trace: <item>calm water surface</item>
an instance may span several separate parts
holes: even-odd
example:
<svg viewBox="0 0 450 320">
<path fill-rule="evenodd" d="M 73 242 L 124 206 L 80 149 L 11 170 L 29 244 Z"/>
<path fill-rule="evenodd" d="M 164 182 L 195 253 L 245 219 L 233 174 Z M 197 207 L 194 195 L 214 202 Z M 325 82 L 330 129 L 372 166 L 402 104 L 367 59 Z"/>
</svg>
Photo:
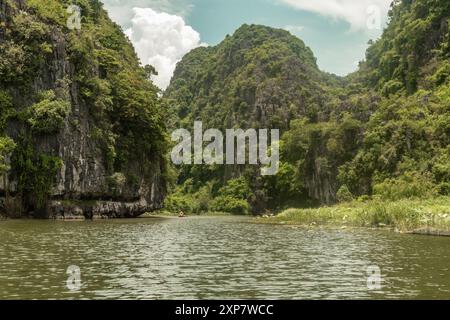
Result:
<svg viewBox="0 0 450 320">
<path fill-rule="evenodd" d="M 108 299 L 323 299 L 404 298 L 408 299 L 429 298 L 450 299 L 450 238 L 401 235 L 395 233 L 365 230 L 307 229 L 296 227 L 251 224 L 247 218 L 226 217 L 222 218 L 148 219 L 78 222 L 48 221 L 0 221 L 0 299 L 74 299 L 85 298 Z M 75 292 L 66 288 L 67 268 L 72 265 L 80 266 L 82 288 Z M 369 290 L 367 284 L 367 267 L 375 265 L 381 269 L 381 290 Z"/>
</svg>

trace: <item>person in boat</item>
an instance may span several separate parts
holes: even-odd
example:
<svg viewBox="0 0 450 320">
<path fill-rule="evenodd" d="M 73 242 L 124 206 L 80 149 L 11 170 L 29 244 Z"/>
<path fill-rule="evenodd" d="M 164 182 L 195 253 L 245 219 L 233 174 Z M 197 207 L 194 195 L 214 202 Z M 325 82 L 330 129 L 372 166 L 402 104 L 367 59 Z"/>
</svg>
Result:
<svg viewBox="0 0 450 320">
<path fill-rule="evenodd" d="M 180 211 L 179 216 L 180 218 L 184 218 L 185 217 L 185 213 L 182 211 Z"/>
</svg>

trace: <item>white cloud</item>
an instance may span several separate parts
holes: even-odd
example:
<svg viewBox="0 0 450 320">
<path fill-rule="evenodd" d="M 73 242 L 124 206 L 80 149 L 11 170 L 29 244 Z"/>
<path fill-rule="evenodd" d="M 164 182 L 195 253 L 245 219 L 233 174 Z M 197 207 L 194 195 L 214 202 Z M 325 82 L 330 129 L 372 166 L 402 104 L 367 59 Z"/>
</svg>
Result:
<svg viewBox="0 0 450 320">
<path fill-rule="evenodd" d="M 192 5 L 187 2 L 190 0 L 102 0 L 111 18 L 122 27 L 127 28 L 130 26 L 130 22 L 134 15 L 133 8 L 151 8 L 157 11 L 173 14 L 184 17 L 187 16 L 192 8 Z"/>
<path fill-rule="evenodd" d="M 394 0 L 278 0 L 300 10 L 308 11 L 316 13 L 336 19 L 344 20 L 348 22 L 353 30 L 371 29 L 373 26 L 373 19 L 378 15 L 382 18 L 386 17 L 388 11 L 391 3 Z"/>
<path fill-rule="evenodd" d="M 200 35 L 191 27 L 187 25 L 182 17 L 175 15 L 165 13 L 161 13 L 149 8 L 133 8 L 134 15 L 129 28 L 125 30 L 126 35 L 130 38 L 143 65 L 149 64 L 154 66 L 160 75 L 153 77 L 154 84 L 164 90 L 169 84 L 177 63 L 187 53 L 193 49 L 202 45 L 200 41 Z"/>
</svg>

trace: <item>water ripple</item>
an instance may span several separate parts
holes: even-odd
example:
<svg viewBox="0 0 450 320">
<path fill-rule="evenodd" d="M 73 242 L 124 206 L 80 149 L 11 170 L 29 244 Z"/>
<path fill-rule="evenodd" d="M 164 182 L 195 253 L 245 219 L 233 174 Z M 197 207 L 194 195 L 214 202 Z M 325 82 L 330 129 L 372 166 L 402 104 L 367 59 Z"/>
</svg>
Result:
<svg viewBox="0 0 450 320">
<path fill-rule="evenodd" d="M 433 298 L 450 299 L 450 240 L 446 238 L 411 236 L 369 230 L 307 229 L 297 227 L 256 225 L 243 218 L 226 217 L 222 218 L 149 219 L 80 222 L 26 221 L 0 221 L 0 298 L 7 299 L 200 299 L 298 299 Z M 67 268 L 75 264 L 81 268 L 82 287 L 77 293 L 66 288 Z M 382 290 L 372 291 L 367 288 L 367 266 L 378 265 L 382 272 Z"/>
</svg>

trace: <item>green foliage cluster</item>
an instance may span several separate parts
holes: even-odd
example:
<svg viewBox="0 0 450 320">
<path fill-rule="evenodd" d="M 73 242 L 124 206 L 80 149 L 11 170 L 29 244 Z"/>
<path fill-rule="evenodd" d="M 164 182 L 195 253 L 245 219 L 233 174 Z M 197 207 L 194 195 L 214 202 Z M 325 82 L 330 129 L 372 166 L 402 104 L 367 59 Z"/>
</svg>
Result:
<svg viewBox="0 0 450 320">
<path fill-rule="evenodd" d="M 6 174 L 10 169 L 10 165 L 7 159 L 9 157 L 16 147 L 16 145 L 13 140 L 7 137 L 0 137 L 0 176 Z"/>
<path fill-rule="evenodd" d="M 242 215 L 250 213 L 250 207 L 247 201 L 249 197 L 251 192 L 250 188 L 246 179 L 241 177 L 242 178 L 229 180 L 226 185 L 219 189 L 217 193 L 217 197 L 215 197 L 211 204 L 212 211 L 221 212 L 225 212 L 235 214 L 240 214 Z"/>
<path fill-rule="evenodd" d="M 13 106 L 12 99 L 9 93 L 5 91 L 1 90 L 0 91 L 0 132 L 3 132 L 6 128 L 8 121 L 15 113 Z"/>
<path fill-rule="evenodd" d="M 346 185 L 344 185 L 340 187 L 340 188 L 337 192 L 336 197 L 337 201 L 341 203 L 353 201 L 354 199 L 353 195 L 350 191 Z"/>
<path fill-rule="evenodd" d="M 18 173 L 18 191 L 25 197 L 24 201 L 31 204 L 34 207 L 26 209 L 32 209 L 44 212 L 48 197 L 51 191 L 56 175 L 62 164 L 61 159 L 57 157 L 48 155 L 44 153 L 37 153 L 34 148 L 32 142 L 31 137 L 27 137 L 21 136 L 17 144 L 17 147 L 12 156 L 13 169 Z"/>
<path fill-rule="evenodd" d="M 194 185 L 192 179 L 187 180 L 183 185 L 178 187 L 175 192 L 168 196 L 165 201 L 165 210 L 177 213 L 181 211 L 187 213 L 200 214 L 204 214 L 208 212 L 220 212 L 239 215 L 249 214 L 250 210 L 247 200 L 250 196 L 251 192 L 247 181 L 243 178 L 229 180 L 223 187 L 214 192 L 214 182 L 198 188 Z"/>
<path fill-rule="evenodd" d="M 31 10 L 35 12 L 38 16 L 48 22 L 55 23 L 60 25 L 64 25 L 66 23 L 68 15 L 61 2 L 57 0 L 28 0 L 27 4 Z"/>
<path fill-rule="evenodd" d="M 291 124 L 291 129 L 283 135 L 281 147 L 282 156 L 281 160 L 289 164 L 292 169 L 292 173 L 291 177 L 295 177 L 294 183 L 297 183 L 291 188 L 297 192 L 301 192 L 308 188 L 309 181 L 314 181 L 318 184 L 323 182 L 324 188 L 317 188 L 318 197 L 325 202 L 330 203 L 334 201 L 333 197 L 337 190 L 336 180 L 335 178 L 340 166 L 353 158 L 357 151 L 363 135 L 363 124 L 348 113 L 343 113 L 342 118 L 334 121 L 314 123 L 310 123 L 304 120 L 294 120 Z M 281 170 L 277 175 L 276 180 L 284 173 Z"/>
<path fill-rule="evenodd" d="M 215 198 L 211 206 L 212 211 L 221 212 L 225 212 L 238 215 L 243 215 L 248 214 L 250 210 L 249 205 L 247 201 L 242 199 L 238 199 L 228 196 L 221 196 L 216 198 Z"/>
<path fill-rule="evenodd" d="M 438 195 L 435 184 L 431 176 L 420 175 L 418 172 L 408 172 L 397 178 L 387 179 L 380 183 L 374 186 L 374 194 L 380 196 L 384 199 L 393 200 L 398 200 L 406 198 L 418 198 L 423 197 L 428 198 L 432 198 Z"/>
<path fill-rule="evenodd" d="M 2 85 L 11 85 L 22 88 L 25 86 L 30 85 L 42 64 L 50 57 L 53 52 L 52 40 L 51 38 L 52 30 L 51 26 L 40 20 L 38 16 L 29 13 L 23 10 L 18 10 L 14 8 L 14 2 L 9 1 L 9 5 L 13 5 L 14 15 L 7 17 L 6 26 L 0 46 L 0 55 L 2 58 L 0 62 L 0 74 Z"/>
<path fill-rule="evenodd" d="M 0 76 L 4 82 L 14 82 L 19 76 L 19 78 L 24 74 L 25 70 L 26 60 L 25 53 L 22 46 L 16 44 L 12 42 L 5 42 L 0 44 L 0 52 L 2 59 L 0 59 Z"/>
<path fill-rule="evenodd" d="M 423 82 L 423 73 L 427 68 L 439 66 L 449 55 L 448 47 L 450 7 L 447 0 L 418 1 L 396 0 L 392 4 L 389 15 L 390 21 L 381 38 L 371 45 L 367 52 L 367 59 L 362 65 L 364 77 L 369 85 L 382 90 L 385 95 L 401 92 L 414 93 Z"/>
<path fill-rule="evenodd" d="M 110 176 L 107 181 L 110 189 L 115 196 L 120 195 L 122 189 L 125 185 L 127 180 L 127 178 L 123 173 L 117 172 Z"/>
<path fill-rule="evenodd" d="M 175 191 L 165 199 L 164 208 L 168 211 L 174 213 L 178 213 L 181 211 L 188 214 L 202 214 L 206 213 L 212 209 L 210 205 L 211 203 L 211 185 L 207 185 L 200 188 L 196 190 L 192 184 L 192 180 L 188 180 L 181 186 L 177 187 Z"/>
<path fill-rule="evenodd" d="M 65 120 L 69 116 L 71 103 L 62 99 L 57 99 L 54 91 L 52 90 L 40 93 L 40 101 L 29 108 L 28 113 L 27 120 L 32 130 L 38 133 L 52 134 L 58 132 L 61 128 Z"/>
<path fill-rule="evenodd" d="M 339 177 L 341 182 L 349 186 L 350 190 L 356 194 L 362 194 L 371 191 L 373 186 L 387 180 L 408 175 L 413 172 L 428 176 L 432 183 L 438 187 L 442 194 L 448 194 L 448 150 L 450 142 L 449 119 L 450 101 L 446 97 L 441 98 L 441 90 L 450 90 L 447 83 L 431 91 L 420 90 L 411 96 L 398 96 L 384 99 L 379 106 L 378 110 L 371 118 L 367 124 L 363 142 L 356 156 L 352 160 L 341 167 Z"/>
</svg>

